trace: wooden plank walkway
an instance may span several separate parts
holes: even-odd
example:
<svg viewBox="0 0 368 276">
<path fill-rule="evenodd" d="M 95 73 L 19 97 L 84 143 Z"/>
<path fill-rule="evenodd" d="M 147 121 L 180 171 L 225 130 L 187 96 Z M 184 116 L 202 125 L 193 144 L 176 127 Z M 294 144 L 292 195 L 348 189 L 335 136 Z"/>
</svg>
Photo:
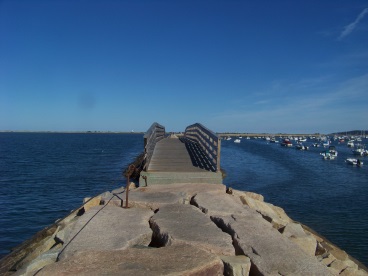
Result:
<svg viewBox="0 0 368 276">
<path fill-rule="evenodd" d="M 188 151 L 185 143 L 181 140 L 177 138 L 165 138 L 158 142 L 155 147 L 152 158 L 147 171 L 150 172 L 206 172 L 206 170 L 197 166 L 193 165 L 193 158 Z"/>
</svg>

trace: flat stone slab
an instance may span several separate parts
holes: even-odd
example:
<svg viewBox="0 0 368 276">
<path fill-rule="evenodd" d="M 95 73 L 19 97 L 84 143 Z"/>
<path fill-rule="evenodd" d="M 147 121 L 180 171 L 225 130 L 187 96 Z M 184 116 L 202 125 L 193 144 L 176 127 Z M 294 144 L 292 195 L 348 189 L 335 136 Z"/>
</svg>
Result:
<svg viewBox="0 0 368 276">
<path fill-rule="evenodd" d="M 142 189 L 146 190 L 148 192 L 170 192 L 174 193 L 183 194 L 194 195 L 201 192 L 214 192 L 216 191 L 225 193 L 226 189 L 226 186 L 222 184 L 210 184 L 200 183 L 196 184 L 190 183 L 177 183 L 179 184 L 161 185 L 159 184 L 145 187 L 145 186 L 137 188 L 133 191 L 138 191 Z"/>
<path fill-rule="evenodd" d="M 133 276 L 142 275 L 146 276 L 165 275 L 223 275 L 223 263 L 219 257 L 193 246 L 186 244 L 180 244 L 159 248 L 129 248 L 125 250 L 113 251 L 94 251 L 80 252 L 71 258 L 49 265 L 42 270 L 36 275 L 112 275 L 110 276 L 121 275 Z"/>
<path fill-rule="evenodd" d="M 177 193 L 168 192 L 162 191 L 164 192 L 153 192 L 149 190 L 148 191 L 144 189 L 140 189 L 129 192 L 129 206 L 140 207 L 144 207 L 149 208 L 153 210 L 159 209 L 161 206 L 169 204 L 183 203 L 185 200 L 185 195 L 181 195 Z M 124 201 L 125 202 L 125 198 Z"/>
<path fill-rule="evenodd" d="M 235 250 L 232 244 L 232 239 L 230 235 L 225 233 L 214 224 L 209 217 L 194 206 L 185 204 L 175 204 L 163 206 L 151 219 L 150 222 L 153 232 L 153 241 L 159 246 L 164 246 L 182 243 L 194 245 L 214 254 L 219 254 L 231 256 L 235 254 Z"/>
<path fill-rule="evenodd" d="M 192 203 L 197 206 L 205 213 L 211 216 L 215 215 L 218 216 L 223 216 L 237 214 L 241 214 L 250 213 L 255 215 L 258 213 L 247 206 L 242 204 L 239 198 L 225 193 L 224 191 L 222 192 L 214 191 L 212 192 L 201 192 L 195 195 L 192 200 Z"/>
<path fill-rule="evenodd" d="M 262 218 L 258 216 L 252 216 L 234 215 L 230 217 L 217 218 L 219 223 L 228 231 L 233 234 L 234 239 L 234 243 L 238 251 L 250 258 L 252 263 L 251 272 L 263 275 L 332 275 L 325 265 L 318 262 L 317 258 L 309 255 L 300 249 L 298 246 L 281 234 Z"/>
<path fill-rule="evenodd" d="M 127 209 L 108 205 L 92 208 L 78 219 L 75 223 L 70 225 L 70 229 L 65 229 L 70 232 L 64 242 L 64 247 L 59 257 L 61 260 L 80 251 L 101 250 L 122 250 L 137 244 L 146 245 L 150 244 L 152 232 L 149 225 L 149 219 L 154 214 L 150 209 L 131 208 Z"/>
</svg>

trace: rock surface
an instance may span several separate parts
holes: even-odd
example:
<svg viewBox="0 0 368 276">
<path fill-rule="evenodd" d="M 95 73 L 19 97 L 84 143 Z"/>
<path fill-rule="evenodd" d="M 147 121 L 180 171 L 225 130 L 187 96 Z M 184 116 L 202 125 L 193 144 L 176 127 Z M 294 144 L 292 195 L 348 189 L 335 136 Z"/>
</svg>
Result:
<svg viewBox="0 0 368 276">
<path fill-rule="evenodd" d="M 263 197 L 254 193 L 231 190 L 220 184 L 172 184 L 136 188 L 129 192 L 129 208 L 122 208 L 126 195 L 123 187 L 110 192 L 103 193 L 88 205 L 83 205 L 33 239 L 22 244 L 17 251 L 0 261 L 0 275 L 12 275 L 16 267 L 15 275 L 186 275 L 350 275 L 368 275 L 364 266 L 350 257 L 346 252 L 335 246 L 309 228 L 293 221 L 281 208 L 265 202 Z"/>
<path fill-rule="evenodd" d="M 137 276 L 141 275 L 145 276 L 164 275 L 223 275 L 223 264 L 220 258 L 196 247 L 185 244 L 179 244 L 161 248 L 131 248 L 119 251 L 94 251 L 80 252 L 72 258 L 50 265 L 39 272 L 37 275 L 66 275 L 108 275 L 112 276 L 117 275 Z"/>
<path fill-rule="evenodd" d="M 152 233 L 148 223 L 149 219 L 153 214 L 152 210 L 144 209 L 126 209 L 108 205 L 104 206 L 92 207 L 89 211 L 79 218 L 77 222 L 71 225 L 69 231 L 68 239 L 64 241 L 64 247 L 59 257 L 61 260 L 69 257 L 77 252 L 91 250 L 122 250 L 137 244 L 148 245 L 150 242 Z"/>
<path fill-rule="evenodd" d="M 197 208 L 191 205 L 177 204 L 163 206 L 151 219 L 150 222 L 153 232 L 153 238 L 155 243 L 160 246 L 166 246 L 180 243 L 191 244 L 201 248 L 207 251 L 216 254 L 233 256 L 235 252 L 230 235 L 223 232 L 214 224 L 208 216 L 203 213 Z"/>
</svg>

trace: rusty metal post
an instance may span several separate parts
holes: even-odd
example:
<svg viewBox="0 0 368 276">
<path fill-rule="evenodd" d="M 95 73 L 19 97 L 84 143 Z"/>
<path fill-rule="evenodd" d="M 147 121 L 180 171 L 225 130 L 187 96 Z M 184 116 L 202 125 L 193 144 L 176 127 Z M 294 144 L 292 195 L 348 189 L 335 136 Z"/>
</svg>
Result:
<svg viewBox="0 0 368 276">
<path fill-rule="evenodd" d="M 129 168 L 127 176 L 126 194 L 126 201 L 125 208 L 129 208 L 129 204 L 128 199 L 129 194 L 130 178 L 131 174 L 134 172 L 135 168 L 135 166 L 134 165 L 130 165 Z"/>
</svg>

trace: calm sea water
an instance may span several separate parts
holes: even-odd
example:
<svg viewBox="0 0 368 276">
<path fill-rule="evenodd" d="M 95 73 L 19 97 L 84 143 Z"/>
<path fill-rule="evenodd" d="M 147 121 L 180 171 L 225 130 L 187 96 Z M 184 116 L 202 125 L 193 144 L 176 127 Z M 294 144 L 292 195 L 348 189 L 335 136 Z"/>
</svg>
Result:
<svg viewBox="0 0 368 276">
<path fill-rule="evenodd" d="M 81 205 L 84 197 L 91 196 L 125 185 L 126 180 L 122 175 L 122 171 L 143 149 L 143 134 L 69 134 L 43 133 L 0 133 L 0 256 L 7 254 L 9 250 L 32 236 L 37 232 Z M 236 189 L 256 192 L 264 195 L 266 201 L 284 208 L 290 217 L 309 226 L 368 266 L 368 204 L 367 200 L 368 188 L 368 158 L 365 158 L 366 166 L 359 168 L 347 165 L 343 160 L 352 156 L 351 149 L 344 144 L 335 144 L 340 156 L 335 160 L 324 161 L 319 154 L 323 149 L 310 147 L 310 151 L 299 151 L 294 148 L 287 148 L 261 140 L 243 140 L 239 145 L 231 141 L 222 141 L 221 164 L 228 174 L 223 183 Z"/>
</svg>

